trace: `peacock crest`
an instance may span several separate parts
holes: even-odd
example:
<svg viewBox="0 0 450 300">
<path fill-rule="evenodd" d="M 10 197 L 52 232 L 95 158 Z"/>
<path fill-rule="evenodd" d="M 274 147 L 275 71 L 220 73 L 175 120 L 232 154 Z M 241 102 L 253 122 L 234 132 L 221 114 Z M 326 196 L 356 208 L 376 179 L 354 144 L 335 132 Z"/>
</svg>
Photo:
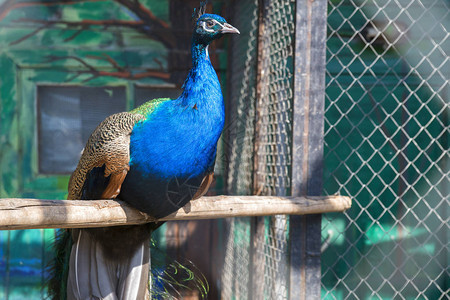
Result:
<svg viewBox="0 0 450 300">
<path fill-rule="evenodd" d="M 193 14 L 192 15 L 192 19 L 194 26 L 196 25 L 197 21 L 202 15 L 206 13 L 206 9 L 207 3 L 209 1 L 201 1 L 200 4 L 199 8 L 194 8 Z"/>
</svg>

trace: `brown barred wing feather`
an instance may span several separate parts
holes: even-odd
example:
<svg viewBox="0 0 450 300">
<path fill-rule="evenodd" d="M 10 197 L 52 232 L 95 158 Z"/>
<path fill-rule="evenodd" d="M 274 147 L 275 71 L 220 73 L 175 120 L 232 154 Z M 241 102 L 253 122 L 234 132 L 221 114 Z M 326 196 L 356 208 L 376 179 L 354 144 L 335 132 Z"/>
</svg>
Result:
<svg viewBox="0 0 450 300">
<path fill-rule="evenodd" d="M 211 172 L 204 177 L 201 184 L 199 188 L 195 194 L 192 199 L 195 200 L 203 196 L 207 193 L 210 186 L 213 181 L 214 177 L 214 172 Z"/>
<path fill-rule="evenodd" d="M 121 185 L 124 180 L 129 169 L 130 154 L 129 150 L 130 136 L 134 126 L 138 122 L 144 119 L 143 115 L 126 112 L 122 112 L 107 117 L 93 132 L 88 140 L 78 164 L 69 181 L 68 195 L 68 199 L 82 199 L 83 189 L 88 174 L 95 168 L 104 167 L 104 177 L 110 177 L 108 184 L 101 194 L 101 198 L 106 199 L 115 198 L 120 192 Z"/>
</svg>

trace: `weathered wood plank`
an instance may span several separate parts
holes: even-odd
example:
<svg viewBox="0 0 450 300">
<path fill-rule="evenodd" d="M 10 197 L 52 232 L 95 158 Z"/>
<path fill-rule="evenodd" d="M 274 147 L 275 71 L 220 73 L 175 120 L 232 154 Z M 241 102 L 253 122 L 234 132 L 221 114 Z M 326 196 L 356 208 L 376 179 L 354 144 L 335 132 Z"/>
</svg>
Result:
<svg viewBox="0 0 450 300">
<path fill-rule="evenodd" d="M 151 217 L 135 209 L 123 202 L 111 200 L 95 200 L 91 201 L 73 200 L 52 200 L 5 198 L 0 200 L 0 230 L 34 229 L 39 228 L 71 228 L 94 227 L 140 224 L 155 221 Z M 213 219 L 217 218 L 287 214 L 296 215 L 343 211 L 351 207 L 351 199 L 343 196 L 317 197 L 287 197 L 265 196 L 207 196 L 191 202 L 176 212 L 162 219 L 166 221 L 176 220 Z"/>
<path fill-rule="evenodd" d="M 299 153 L 293 156 L 292 169 L 292 196 L 317 195 L 322 195 L 323 150 L 325 83 L 326 57 L 326 42 L 327 0 L 296 0 L 296 24 L 294 48 L 295 53 L 294 80 L 293 131 L 293 153 Z M 290 272 L 289 299 L 320 299 L 321 262 L 320 258 L 321 236 L 321 215 L 294 216 L 290 217 Z"/>
</svg>

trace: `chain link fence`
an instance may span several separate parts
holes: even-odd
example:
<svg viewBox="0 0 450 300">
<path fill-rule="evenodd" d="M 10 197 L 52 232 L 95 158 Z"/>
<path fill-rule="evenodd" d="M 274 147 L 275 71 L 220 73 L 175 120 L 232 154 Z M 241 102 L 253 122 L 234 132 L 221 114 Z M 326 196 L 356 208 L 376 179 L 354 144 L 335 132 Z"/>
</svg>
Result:
<svg viewBox="0 0 450 300">
<path fill-rule="evenodd" d="M 449 188 L 449 124 L 449 23 L 450 6 L 447 0 L 411 0 L 329 0 L 325 113 L 324 194 L 341 194 L 353 197 L 353 207 L 345 213 L 325 214 L 322 223 L 322 297 L 326 299 L 449 299 Z M 234 194 L 270 194 L 287 195 L 290 191 L 291 145 L 293 46 L 295 1 L 265 1 L 233 1 L 234 23 L 242 32 L 238 43 L 232 43 L 230 69 L 232 76 L 229 88 L 231 101 L 228 106 L 227 151 L 228 156 L 227 191 Z M 227 299 L 284 299 L 288 297 L 289 241 L 289 221 L 287 217 L 278 216 L 271 218 L 240 218 L 228 220 L 225 262 L 222 278 L 222 298 Z M 259 5 L 267 5 L 262 23 L 258 24 Z M 264 26 L 265 35 L 258 41 L 259 26 Z M 251 274 L 264 274 L 263 278 L 256 278 Z"/>
<path fill-rule="evenodd" d="M 449 160 L 448 121 L 449 113 L 450 43 L 449 38 L 450 6 L 448 1 L 438 0 L 339 1 L 329 0 L 328 9 L 327 72 L 325 124 L 325 147 L 324 192 L 331 195 L 336 193 L 352 196 L 353 207 L 343 214 L 324 214 L 322 225 L 322 297 L 329 299 L 449 299 Z"/>
</svg>

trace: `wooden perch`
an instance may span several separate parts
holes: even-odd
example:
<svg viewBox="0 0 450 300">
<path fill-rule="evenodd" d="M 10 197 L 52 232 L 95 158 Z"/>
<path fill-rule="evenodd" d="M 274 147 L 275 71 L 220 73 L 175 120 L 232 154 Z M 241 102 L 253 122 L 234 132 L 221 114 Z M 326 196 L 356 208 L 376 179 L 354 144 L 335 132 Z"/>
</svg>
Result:
<svg viewBox="0 0 450 300">
<path fill-rule="evenodd" d="M 99 227 L 123 225 L 141 224 L 154 221 L 151 217 L 133 208 L 121 201 L 107 200 L 84 201 L 80 200 L 49 200 L 7 198 L 0 200 L 0 230 L 34 229 L 41 228 L 68 228 Z M 260 216 L 282 214 L 298 215 L 331 212 L 341 212 L 351 207 L 351 198 L 340 196 L 318 197 L 287 197 L 265 196 L 207 196 L 191 202 L 176 212 L 160 220 L 188 220 L 251 216 Z"/>
</svg>

